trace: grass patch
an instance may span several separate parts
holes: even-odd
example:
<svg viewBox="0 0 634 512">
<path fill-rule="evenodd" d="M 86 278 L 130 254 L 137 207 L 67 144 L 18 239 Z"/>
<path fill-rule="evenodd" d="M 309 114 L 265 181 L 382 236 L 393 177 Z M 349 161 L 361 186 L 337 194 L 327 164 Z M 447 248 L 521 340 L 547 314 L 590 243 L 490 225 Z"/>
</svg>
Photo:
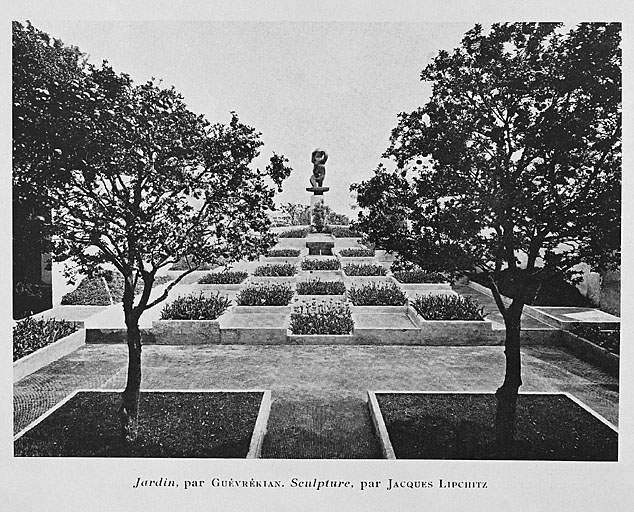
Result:
<svg viewBox="0 0 634 512">
<path fill-rule="evenodd" d="M 344 273 L 348 276 L 383 276 L 387 275 L 387 270 L 382 265 L 364 264 L 359 265 L 353 264 L 349 264 L 343 267 Z"/>
<path fill-rule="evenodd" d="M 412 305 L 421 316 L 427 320 L 433 320 L 484 321 L 484 309 L 474 300 L 470 297 L 465 297 L 458 295 L 433 295 L 429 294 L 416 297 Z"/>
<path fill-rule="evenodd" d="M 297 284 L 297 293 L 300 295 L 343 295 L 346 291 L 345 284 L 340 281 L 322 281 L 317 279 L 298 283 Z"/>
<path fill-rule="evenodd" d="M 336 270 L 340 270 L 340 261 L 336 258 L 314 259 L 307 258 L 301 261 L 301 269 L 307 271 L 316 271 Z"/>
<path fill-rule="evenodd" d="M 224 270 L 226 271 L 215 273 L 211 273 L 207 274 L 201 278 L 198 282 L 200 284 L 238 284 L 244 281 L 248 276 L 247 272 L 239 271 L 232 271 Z"/>
<path fill-rule="evenodd" d="M 408 271 L 399 271 L 393 272 L 393 276 L 401 283 L 442 283 L 448 281 L 444 274 L 437 272 L 429 272 L 421 270 L 410 270 Z"/>
<path fill-rule="evenodd" d="M 209 392 L 141 392 L 139 427 L 139 437 L 136 442 L 128 445 L 121 441 L 117 411 L 120 403 L 120 394 L 116 392 L 79 392 L 51 415 L 14 442 L 15 456 L 48 457 L 117 457 L 182 458 L 246 458 L 263 394 L 259 392 L 231 393 Z"/>
<path fill-rule="evenodd" d="M 348 299 L 356 306 L 399 306 L 407 303 L 407 296 L 396 284 L 392 283 L 379 284 L 373 283 L 369 283 L 360 287 L 352 286 L 348 291 Z"/>
<path fill-rule="evenodd" d="M 231 301 L 225 296 L 220 296 L 219 291 L 215 296 L 205 297 L 202 293 L 198 296 L 190 295 L 179 297 L 171 303 L 165 305 L 161 313 L 161 319 L 166 320 L 215 320 L 230 307 Z"/>
<path fill-rule="evenodd" d="M 377 399 L 397 458 L 412 459 L 486 460 L 496 458 L 494 422 L 496 411 L 496 399 L 494 394 L 458 393 L 411 394 L 387 394 L 377 394 Z M 616 461 L 618 454 L 618 434 L 564 395 L 523 395 L 518 396 L 515 445 L 512 460 Z"/>
<path fill-rule="evenodd" d="M 287 263 L 284 264 L 280 264 L 264 265 L 257 267 L 254 273 L 255 276 L 270 277 L 290 277 L 296 275 L 297 269 L 295 265 Z"/>
<path fill-rule="evenodd" d="M 304 335 L 343 335 L 350 334 L 354 326 L 350 309 L 346 303 L 340 302 L 330 302 L 326 303 L 322 303 L 300 304 L 291 314 L 291 322 L 290 327 L 293 334 Z"/>
<path fill-rule="evenodd" d="M 241 306 L 287 306 L 295 293 L 289 284 L 272 284 L 252 285 L 247 287 L 240 291 L 236 298 L 237 304 Z"/>
<path fill-rule="evenodd" d="M 13 360 L 14 362 L 71 334 L 77 331 L 79 327 L 74 323 L 63 320 L 49 319 L 35 320 L 31 318 L 26 318 L 14 324 L 13 331 Z"/>
</svg>

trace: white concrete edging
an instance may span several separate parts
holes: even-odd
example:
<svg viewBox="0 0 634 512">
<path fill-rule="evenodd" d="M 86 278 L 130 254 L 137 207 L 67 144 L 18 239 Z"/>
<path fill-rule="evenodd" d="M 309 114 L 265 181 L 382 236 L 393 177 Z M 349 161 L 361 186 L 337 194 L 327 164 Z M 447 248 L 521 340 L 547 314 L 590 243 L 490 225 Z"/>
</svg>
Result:
<svg viewBox="0 0 634 512">
<path fill-rule="evenodd" d="M 49 364 L 75 351 L 86 343 L 86 329 L 82 327 L 73 333 L 18 360 L 13 363 L 13 381 L 14 383 Z"/>
</svg>

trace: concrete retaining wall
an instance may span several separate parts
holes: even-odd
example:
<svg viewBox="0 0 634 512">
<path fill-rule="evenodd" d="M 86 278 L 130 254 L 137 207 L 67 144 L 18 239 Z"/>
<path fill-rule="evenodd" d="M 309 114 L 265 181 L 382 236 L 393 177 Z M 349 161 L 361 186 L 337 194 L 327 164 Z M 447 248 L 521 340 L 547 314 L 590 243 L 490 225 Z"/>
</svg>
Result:
<svg viewBox="0 0 634 512">
<path fill-rule="evenodd" d="M 158 320 L 153 322 L 152 329 L 155 339 L 155 344 L 172 345 L 189 345 L 212 344 L 220 343 L 220 327 L 219 320 Z"/>
</svg>

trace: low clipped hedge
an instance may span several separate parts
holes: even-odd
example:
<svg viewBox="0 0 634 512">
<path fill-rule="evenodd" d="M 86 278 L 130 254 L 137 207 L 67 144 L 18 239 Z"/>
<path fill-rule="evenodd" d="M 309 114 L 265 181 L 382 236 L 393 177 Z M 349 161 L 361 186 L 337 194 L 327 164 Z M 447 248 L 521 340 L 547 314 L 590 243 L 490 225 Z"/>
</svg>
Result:
<svg viewBox="0 0 634 512">
<path fill-rule="evenodd" d="M 35 320 L 29 317 L 22 320 L 16 323 L 13 328 L 13 361 L 16 361 L 67 336 L 77 331 L 78 327 L 75 323 L 64 320 L 48 319 Z"/>
<path fill-rule="evenodd" d="M 299 228 L 297 229 L 287 230 L 277 234 L 277 238 L 305 238 L 309 231 L 307 228 Z"/>
<path fill-rule="evenodd" d="M 366 264 L 349 264 L 343 267 L 344 273 L 348 276 L 383 276 L 387 275 L 387 270 L 382 265 Z"/>
<path fill-rule="evenodd" d="M 249 286 L 240 291 L 236 297 L 236 301 L 239 306 L 287 306 L 290 302 L 294 294 L 294 292 L 290 285 L 286 284 L 276 284 L 257 284 Z"/>
<path fill-rule="evenodd" d="M 458 295 L 422 295 L 415 298 L 412 305 L 421 316 L 427 320 L 439 320 L 484 321 L 484 309 L 474 300 L 470 297 L 466 297 Z"/>
<path fill-rule="evenodd" d="M 375 283 L 369 283 L 360 287 L 352 286 L 348 291 L 348 299 L 356 306 L 398 306 L 407 304 L 407 296 L 396 284 L 392 283 L 377 284 Z"/>
<path fill-rule="evenodd" d="M 349 307 L 346 303 L 340 302 L 328 302 L 326 303 L 301 304 L 292 312 L 290 327 L 292 333 L 298 335 L 346 335 L 352 332 L 354 325 L 351 312 Z"/>
<path fill-rule="evenodd" d="M 268 277 L 290 277 L 296 275 L 297 269 L 295 265 L 287 263 L 284 264 L 276 264 L 264 265 L 257 267 L 254 273 L 255 276 Z"/>
<path fill-rule="evenodd" d="M 266 257 L 299 257 L 301 251 L 298 249 L 274 249 L 270 250 L 266 253 Z"/>
<path fill-rule="evenodd" d="M 239 271 L 222 271 L 224 272 L 212 273 L 207 274 L 197 281 L 200 284 L 238 284 L 244 281 L 248 276 L 247 272 Z"/>
<path fill-rule="evenodd" d="M 102 275 L 83 279 L 75 290 L 64 295 L 61 301 L 61 305 L 84 305 L 107 306 L 111 305 L 111 297 L 113 303 L 121 302 L 123 298 L 124 282 L 123 276 L 117 272 L 108 271 Z"/>
<path fill-rule="evenodd" d="M 202 293 L 199 295 L 190 295 L 178 297 L 175 301 L 165 305 L 161 313 L 161 319 L 166 320 L 215 320 L 230 307 L 231 303 L 227 296 L 220 296 L 219 292 L 215 296 L 205 297 Z"/>
<path fill-rule="evenodd" d="M 589 341 L 617 355 L 620 353 L 620 330 L 609 330 L 611 331 L 602 330 L 595 326 L 583 325 L 579 325 L 569 329 L 572 333 Z"/>
<path fill-rule="evenodd" d="M 196 261 L 189 258 L 182 258 L 169 269 L 172 271 L 182 271 L 189 270 L 193 268 L 197 270 L 212 270 L 219 266 L 215 264 L 210 264 L 205 262 L 197 263 Z"/>
<path fill-rule="evenodd" d="M 337 258 L 315 259 L 306 258 L 302 261 L 301 266 L 302 270 L 310 271 L 317 270 L 340 270 L 340 262 Z"/>
<path fill-rule="evenodd" d="M 357 238 L 362 236 L 362 234 L 348 227 L 334 226 L 330 226 L 323 229 L 325 233 L 329 233 L 338 238 Z"/>
<path fill-rule="evenodd" d="M 345 284 L 340 281 L 322 281 L 317 279 L 298 283 L 297 284 L 297 293 L 300 295 L 343 295 L 346 291 Z"/>
<path fill-rule="evenodd" d="M 342 257 L 374 257 L 375 253 L 374 249 L 352 248 L 346 248 L 339 251 L 339 255 Z"/>
<path fill-rule="evenodd" d="M 437 272 L 429 272 L 422 270 L 411 270 L 407 271 L 399 271 L 393 272 L 393 275 L 399 282 L 408 284 L 413 283 L 439 283 L 446 282 L 447 278 L 444 274 Z"/>
</svg>

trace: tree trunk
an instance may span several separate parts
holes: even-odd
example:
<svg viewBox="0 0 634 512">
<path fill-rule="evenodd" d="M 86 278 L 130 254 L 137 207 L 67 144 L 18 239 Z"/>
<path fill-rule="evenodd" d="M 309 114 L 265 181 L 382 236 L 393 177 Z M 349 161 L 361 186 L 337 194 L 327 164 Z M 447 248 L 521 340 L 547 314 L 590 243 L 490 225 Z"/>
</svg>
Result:
<svg viewBox="0 0 634 512">
<path fill-rule="evenodd" d="M 508 309 L 505 319 L 506 334 L 505 341 L 505 377 L 502 386 L 496 391 L 497 407 L 495 424 L 496 440 L 498 458 L 508 459 L 512 456 L 514 449 L 515 423 L 516 407 L 519 388 L 522 384 L 521 373 L 520 341 L 521 319 L 523 304 L 518 304 L 514 301 Z"/>
<path fill-rule="evenodd" d="M 138 421 L 140 394 L 141 376 L 141 335 L 137 316 L 126 313 L 128 353 L 129 355 L 128 364 L 127 381 L 125 389 L 122 394 L 122 402 L 119 411 L 121 431 L 122 438 L 127 442 L 131 442 L 136 439 L 138 432 Z"/>
</svg>

